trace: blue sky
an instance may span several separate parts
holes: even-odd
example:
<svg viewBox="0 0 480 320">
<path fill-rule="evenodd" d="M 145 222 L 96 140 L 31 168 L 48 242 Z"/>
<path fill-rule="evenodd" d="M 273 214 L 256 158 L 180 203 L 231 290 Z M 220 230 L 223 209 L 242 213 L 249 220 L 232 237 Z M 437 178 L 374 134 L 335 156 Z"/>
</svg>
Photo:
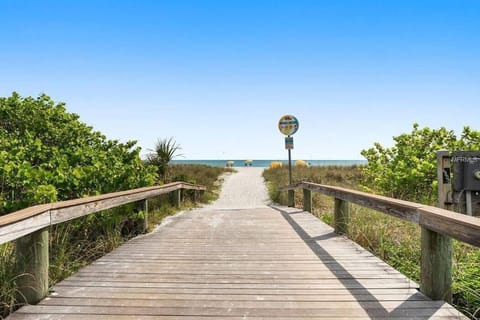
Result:
<svg viewBox="0 0 480 320">
<path fill-rule="evenodd" d="M 319 0 L 271 1 L 261 0 L 121 1 L 47 1 L 0 0 L 0 96 L 8 96 L 14 90 L 25 96 L 46 93 L 56 100 L 66 102 L 68 110 L 79 114 L 82 120 L 113 139 L 136 140 L 144 149 L 151 148 L 158 137 L 174 137 L 182 146 L 186 159 L 239 159 L 286 158 L 283 137 L 277 129 L 278 119 L 284 114 L 294 114 L 300 120 L 300 128 L 295 137 L 294 159 L 361 159 L 360 150 L 377 142 L 391 146 L 393 136 L 410 131 L 414 122 L 435 128 L 445 126 L 458 132 L 466 124 L 480 131 L 480 0 L 424 1 Z"/>
</svg>

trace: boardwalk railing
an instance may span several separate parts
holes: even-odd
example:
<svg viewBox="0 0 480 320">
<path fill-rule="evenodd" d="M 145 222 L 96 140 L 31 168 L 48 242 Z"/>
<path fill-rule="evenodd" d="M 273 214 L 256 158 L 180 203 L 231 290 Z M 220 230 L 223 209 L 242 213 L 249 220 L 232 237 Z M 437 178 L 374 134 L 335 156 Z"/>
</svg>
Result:
<svg viewBox="0 0 480 320">
<path fill-rule="evenodd" d="M 182 182 L 175 182 L 159 186 L 147 187 L 84 198 L 48 204 L 34 206 L 0 217 L 0 244 L 16 240 L 16 262 L 19 274 L 24 274 L 17 279 L 18 288 L 27 303 L 35 304 L 45 297 L 48 292 L 49 227 L 61 223 L 104 210 L 139 201 L 143 201 L 143 207 L 145 231 L 148 217 L 148 199 L 162 194 L 173 193 L 176 206 L 180 206 L 182 195 L 182 190 L 194 190 L 194 201 L 198 192 L 203 193 L 206 189 L 205 187 Z"/>
<path fill-rule="evenodd" d="M 452 245 L 451 238 L 476 246 L 480 248 L 480 219 L 450 211 L 430 206 L 357 191 L 344 188 L 305 182 L 300 182 L 280 189 L 288 192 L 288 205 L 294 207 L 294 189 L 303 189 L 303 209 L 312 213 L 312 191 L 333 197 L 335 201 L 334 210 L 334 229 L 337 234 L 343 234 L 347 232 L 349 219 L 349 203 L 360 205 L 420 225 L 421 229 L 421 271 L 420 290 L 434 300 L 440 300 L 451 301 L 452 267 Z"/>
</svg>

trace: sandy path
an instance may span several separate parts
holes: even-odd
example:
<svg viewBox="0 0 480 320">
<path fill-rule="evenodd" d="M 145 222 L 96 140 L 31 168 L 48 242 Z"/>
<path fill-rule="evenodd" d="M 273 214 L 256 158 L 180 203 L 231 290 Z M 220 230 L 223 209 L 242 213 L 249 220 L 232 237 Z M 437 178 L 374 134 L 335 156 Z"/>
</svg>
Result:
<svg viewBox="0 0 480 320">
<path fill-rule="evenodd" d="M 205 207 L 207 209 L 211 209 L 215 210 L 222 209 L 242 209 L 261 208 L 267 206 L 270 202 L 267 190 L 262 175 L 264 168 L 250 167 L 239 167 L 234 169 L 238 172 L 236 172 L 225 176 L 225 180 L 218 200 L 212 204 Z"/>
</svg>

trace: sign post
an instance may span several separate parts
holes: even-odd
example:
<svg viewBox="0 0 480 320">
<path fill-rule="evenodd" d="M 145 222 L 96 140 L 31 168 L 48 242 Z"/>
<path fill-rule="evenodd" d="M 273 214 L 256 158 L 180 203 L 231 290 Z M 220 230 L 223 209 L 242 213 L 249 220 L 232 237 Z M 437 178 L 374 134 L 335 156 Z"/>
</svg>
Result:
<svg viewBox="0 0 480 320">
<path fill-rule="evenodd" d="M 289 115 L 284 115 L 279 119 L 278 127 L 281 133 L 287 136 L 285 139 L 285 147 L 288 151 L 289 184 L 292 185 L 292 172 L 291 155 L 291 151 L 294 147 L 294 143 L 292 135 L 296 133 L 299 127 L 299 122 L 295 116 Z M 288 205 L 292 207 L 294 206 L 294 195 L 293 190 L 289 190 Z"/>
</svg>

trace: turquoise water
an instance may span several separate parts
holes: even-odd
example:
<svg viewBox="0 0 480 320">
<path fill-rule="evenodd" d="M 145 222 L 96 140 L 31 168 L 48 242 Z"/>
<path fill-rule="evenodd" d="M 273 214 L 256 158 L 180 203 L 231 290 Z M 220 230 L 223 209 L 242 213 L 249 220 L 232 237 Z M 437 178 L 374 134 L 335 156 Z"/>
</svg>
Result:
<svg viewBox="0 0 480 320">
<path fill-rule="evenodd" d="M 367 164 L 367 160 L 305 160 L 313 166 L 344 166 L 359 165 L 363 165 Z M 200 164 L 219 167 L 225 167 L 228 160 L 173 160 L 171 164 Z M 271 162 L 282 162 L 285 166 L 289 162 L 285 160 L 253 160 L 252 167 L 268 167 Z M 234 166 L 245 166 L 245 160 L 231 160 L 234 161 Z M 295 160 L 292 160 L 292 164 L 295 165 Z"/>
</svg>

